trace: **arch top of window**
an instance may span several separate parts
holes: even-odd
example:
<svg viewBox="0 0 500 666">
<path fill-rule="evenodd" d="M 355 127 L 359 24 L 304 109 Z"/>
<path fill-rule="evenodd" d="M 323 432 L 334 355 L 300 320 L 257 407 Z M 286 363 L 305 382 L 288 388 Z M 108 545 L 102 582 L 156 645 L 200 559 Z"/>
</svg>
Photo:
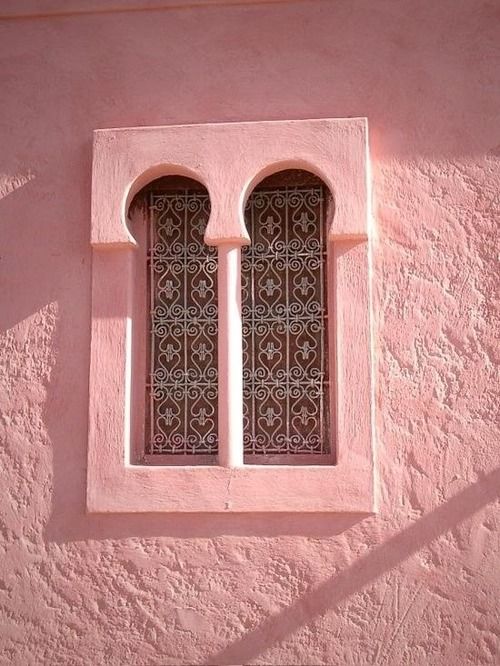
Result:
<svg viewBox="0 0 500 666">
<path fill-rule="evenodd" d="M 210 210 L 210 196 L 206 186 L 195 177 L 177 173 L 165 174 L 149 180 L 142 178 L 138 183 L 142 185 L 139 189 L 135 186 L 131 188 L 129 196 L 127 197 L 126 220 L 127 229 L 134 241 L 134 244 L 137 245 L 142 234 L 137 225 L 144 224 L 148 215 L 148 208 L 151 195 L 158 194 L 168 194 L 169 192 L 178 194 L 182 192 L 189 193 L 204 194 L 209 200 L 208 206 Z M 158 172 L 152 171 L 153 176 Z"/>
<path fill-rule="evenodd" d="M 121 212 L 122 225 L 128 236 L 130 244 L 137 245 L 137 240 L 134 235 L 133 224 L 133 220 L 131 216 L 132 211 L 137 207 L 138 198 L 156 187 L 157 188 L 170 189 L 191 187 L 192 189 L 207 190 L 206 186 L 200 177 L 200 175 L 193 170 L 180 165 L 172 164 L 158 164 L 147 169 L 134 179 L 124 193 L 123 200 L 123 208 Z"/>
<path fill-rule="evenodd" d="M 177 174 L 199 180 L 208 190 L 211 202 L 211 214 L 205 238 L 208 245 L 230 243 L 244 245 L 250 241 L 244 223 L 244 206 L 246 199 L 257 183 L 271 173 L 288 168 L 305 169 L 321 177 L 334 197 L 335 214 L 329 229 L 329 239 L 366 239 L 368 234 L 369 210 L 367 155 L 368 147 L 366 118 L 349 118 L 194 125 L 96 130 L 94 136 L 91 243 L 95 248 L 131 247 L 137 245 L 127 225 L 126 213 L 133 197 L 148 182 L 162 176 Z"/>
<path fill-rule="evenodd" d="M 238 213 L 240 229 L 234 229 L 233 237 L 229 238 L 227 232 L 221 229 L 219 224 L 209 221 L 204 239 L 208 245 L 217 245 L 222 241 L 232 240 L 234 243 L 240 240 L 242 245 L 247 245 L 250 241 L 244 217 L 245 208 L 251 194 L 261 186 L 284 186 L 319 185 L 328 192 L 329 204 L 333 203 L 332 187 L 314 166 L 298 161 L 288 161 L 269 164 L 237 192 L 239 196 L 239 208 Z M 176 166 L 160 165 L 147 170 L 132 183 L 126 195 L 124 212 L 125 224 L 131 243 L 137 244 L 132 211 L 137 210 L 139 199 L 143 199 L 146 194 L 155 190 L 161 191 L 187 189 L 202 191 L 208 195 L 212 204 L 209 190 L 194 171 Z M 327 229 L 331 226 L 335 207 L 329 205 L 329 218 L 327 222 Z M 224 200 L 228 198 L 229 194 L 226 190 L 223 195 Z"/>
<path fill-rule="evenodd" d="M 252 194 L 261 188 L 280 187 L 294 187 L 313 186 L 320 187 L 324 190 L 328 207 L 325 220 L 327 230 L 331 225 L 334 213 L 334 201 L 331 189 L 322 177 L 310 169 L 290 167 L 290 162 L 270 165 L 251 181 L 252 187 L 242 189 L 240 214 L 242 218 L 242 225 L 249 240 L 245 242 L 243 238 L 241 244 L 246 245 L 251 242 L 245 219 L 245 209 Z M 169 173 L 150 180 L 146 180 L 146 175 L 137 180 L 131 188 L 127 197 L 126 220 L 127 231 L 137 244 L 137 233 L 136 224 L 143 222 L 146 200 L 150 194 L 155 192 L 182 191 L 202 192 L 209 197 L 211 206 L 210 194 L 206 186 L 192 174 L 188 176 L 180 173 Z M 207 229 L 204 241 L 209 245 L 217 245 L 218 243 L 212 242 Z M 158 175 L 158 170 L 154 169 L 148 172 L 150 176 Z"/>
<path fill-rule="evenodd" d="M 245 188 L 243 195 L 242 210 L 244 215 L 245 209 L 249 200 L 253 194 L 263 189 L 268 189 L 312 187 L 320 188 L 324 191 L 327 203 L 329 207 L 328 214 L 330 219 L 326 220 L 328 229 L 334 214 L 334 196 L 331 187 L 322 176 L 310 168 L 290 166 L 286 164 L 267 168 L 251 181 L 250 186 Z"/>
<path fill-rule="evenodd" d="M 292 184 L 303 184 L 307 181 L 312 183 L 316 178 L 316 184 L 320 184 L 329 190 L 330 195 L 333 199 L 334 193 L 334 185 L 325 173 L 313 163 L 305 162 L 301 160 L 288 160 L 281 162 L 275 162 L 268 164 L 253 176 L 244 186 L 241 193 L 242 201 L 242 210 L 244 210 L 246 203 L 254 190 L 266 183 L 281 185 Z"/>
</svg>

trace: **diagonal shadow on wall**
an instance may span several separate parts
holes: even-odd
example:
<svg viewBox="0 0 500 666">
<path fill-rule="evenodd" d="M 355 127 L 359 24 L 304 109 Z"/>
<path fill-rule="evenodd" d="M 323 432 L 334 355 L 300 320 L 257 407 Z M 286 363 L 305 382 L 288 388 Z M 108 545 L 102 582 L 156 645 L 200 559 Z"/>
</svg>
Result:
<svg viewBox="0 0 500 666">
<path fill-rule="evenodd" d="M 278 613 L 273 615 L 239 639 L 206 660 L 206 665 L 246 664 L 267 649 L 280 642 L 303 625 L 310 623 L 313 618 L 326 612 L 396 566 L 465 519 L 471 516 L 487 504 L 500 497 L 500 468 L 497 468 L 466 488 L 450 499 L 380 545 L 376 547 L 338 575 L 329 579 L 300 598 L 295 603 Z"/>
</svg>

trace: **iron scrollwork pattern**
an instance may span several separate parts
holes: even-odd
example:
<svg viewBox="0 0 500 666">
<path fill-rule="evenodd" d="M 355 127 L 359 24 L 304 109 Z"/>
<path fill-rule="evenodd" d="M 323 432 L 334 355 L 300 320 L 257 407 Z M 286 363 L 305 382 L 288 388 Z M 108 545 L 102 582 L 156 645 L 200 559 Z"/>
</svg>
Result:
<svg viewBox="0 0 500 666">
<path fill-rule="evenodd" d="M 217 289 L 216 285 L 217 261 L 216 250 L 205 245 L 203 238 L 210 211 L 210 203 L 208 193 L 187 191 L 164 194 L 151 193 L 149 204 L 149 249 L 148 258 L 150 299 L 150 370 L 147 384 L 149 440 L 145 451 L 150 454 L 217 454 Z"/>
<path fill-rule="evenodd" d="M 286 187 L 270 190 L 256 190 L 249 199 L 245 211 L 246 223 L 253 243 L 242 251 L 242 269 L 244 440 L 244 454 L 324 454 L 329 452 L 328 360 L 327 345 L 325 273 L 326 268 L 325 209 L 326 201 L 324 188 L 315 187 Z"/>
</svg>

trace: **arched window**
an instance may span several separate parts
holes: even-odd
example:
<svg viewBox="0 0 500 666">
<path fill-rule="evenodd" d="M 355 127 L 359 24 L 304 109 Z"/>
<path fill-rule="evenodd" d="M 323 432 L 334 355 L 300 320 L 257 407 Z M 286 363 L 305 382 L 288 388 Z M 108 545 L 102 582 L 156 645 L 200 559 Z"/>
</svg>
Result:
<svg viewBox="0 0 500 666">
<path fill-rule="evenodd" d="M 243 389 L 244 409 L 244 450 L 246 462 L 318 462 L 317 456 L 327 456 L 330 452 L 330 411 L 326 273 L 327 269 L 327 240 L 326 215 L 331 199 L 328 189 L 322 181 L 311 173 L 300 170 L 285 170 L 266 178 L 252 192 L 245 209 L 246 226 L 252 243 L 242 250 Z"/>
<path fill-rule="evenodd" d="M 327 208 L 332 205 L 329 190 L 319 178 L 303 170 L 284 170 L 264 179 L 252 192 L 245 207 L 245 221 L 251 242 L 241 254 L 243 374 L 243 435 L 244 457 L 247 463 L 313 464 L 332 462 L 329 377 L 330 367 L 327 315 Z M 138 443 L 138 460 L 154 464 L 216 463 L 218 450 L 218 366 L 217 251 L 203 242 L 210 211 L 209 194 L 202 184 L 187 177 L 169 176 L 153 180 L 134 197 L 130 209 L 132 219 L 138 210 L 134 233 L 145 250 L 147 323 L 144 350 L 136 350 L 145 367 L 145 406 L 142 432 L 143 446 Z"/>
<path fill-rule="evenodd" d="M 94 131 L 91 228 L 92 256 L 92 307 L 89 382 L 89 428 L 87 508 L 90 512 L 322 512 L 326 511 L 373 512 L 376 486 L 370 313 L 370 180 L 366 118 L 322 119 L 315 120 L 232 123 L 98 130 Z M 191 176 L 192 182 L 165 174 Z M 259 182 L 274 171 L 274 178 Z"/>
<path fill-rule="evenodd" d="M 131 209 L 140 207 L 142 214 L 139 221 L 146 224 L 141 237 L 147 248 L 147 327 L 146 392 L 144 450 L 146 461 L 157 463 L 181 463 L 195 455 L 197 462 L 215 462 L 217 451 L 217 264 L 216 250 L 204 244 L 204 235 L 210 213 L 210 200 L 206 188 L 198 182 L 186 177 L 171 176 L 157 179 L 141 190 L 132 203 Z"/>
</svg>

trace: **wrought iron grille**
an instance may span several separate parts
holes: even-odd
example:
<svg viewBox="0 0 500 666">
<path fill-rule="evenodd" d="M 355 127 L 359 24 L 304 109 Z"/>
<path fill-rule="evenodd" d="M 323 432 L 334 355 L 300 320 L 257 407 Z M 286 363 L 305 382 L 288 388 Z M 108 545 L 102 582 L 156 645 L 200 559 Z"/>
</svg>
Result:
<svg viewBox="0 0 500 666">
<path fill-rule="evenodd" d="M 159 194 L 151 191 L 149 202 L 149 245 L 148 260 L 150 315 L 150 367 L 147 388 L 148 413 L 146 453 L 184 455 L 217 453 L 217 295 L 216 281 L 217 261 L 215 249 L 205 245 L 203 238 L 210 211 L 210 201 L 207 193 L 185 190 Z"/>
<path fill-rule="evenodd" d="M 326 200 L 324 187 L 287 187 L 270 190 L 256 190 L 249 199 L 245 212 L 247 228 L 253 242 L 242 251 L 242 282 L 243 348 L 244 454 L 329 454 L 328 434 L 329 424 L 325 270 L 326 262 L 325 215 Z"/>
</svg>

